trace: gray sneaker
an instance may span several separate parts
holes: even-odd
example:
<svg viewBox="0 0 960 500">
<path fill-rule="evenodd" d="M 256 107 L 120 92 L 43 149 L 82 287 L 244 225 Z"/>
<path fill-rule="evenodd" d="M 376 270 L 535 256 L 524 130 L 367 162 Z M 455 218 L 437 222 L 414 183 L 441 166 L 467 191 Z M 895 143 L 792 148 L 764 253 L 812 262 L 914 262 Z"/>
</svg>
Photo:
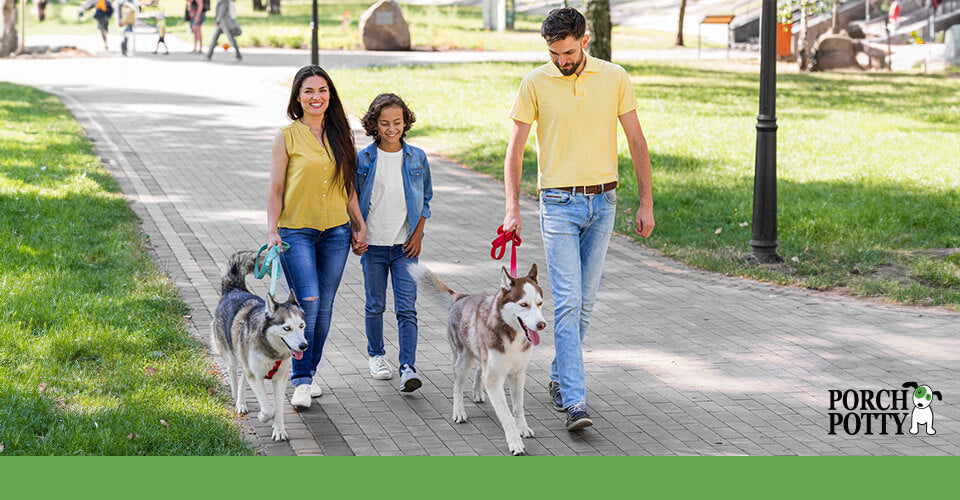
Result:
<svg viewBox="0 0 960 500">
<path fill-rule="evenodd" d="M 422 386 L 422 381 L 413 368 L 408 365 L 403 365 L 401 369 L 401 375 L 400 392 L 410 393 L 415 391 Z"/>
</svg>

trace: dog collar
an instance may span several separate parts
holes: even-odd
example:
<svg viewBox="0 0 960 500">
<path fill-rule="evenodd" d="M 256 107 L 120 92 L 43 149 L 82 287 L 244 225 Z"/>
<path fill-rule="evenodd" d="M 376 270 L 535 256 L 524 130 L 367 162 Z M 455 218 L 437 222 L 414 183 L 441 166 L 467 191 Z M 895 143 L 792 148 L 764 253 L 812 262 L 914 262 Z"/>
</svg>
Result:
<svg viewBox="0 0 960 500">
<path fill-rule="evenodd" d="M 278 361 L 277 361 L 273 368 L 266 374 L 265 379 L 270 380 L 275 374 L 278 370 L 282 362 L 282 360 Z"/>
</svg>

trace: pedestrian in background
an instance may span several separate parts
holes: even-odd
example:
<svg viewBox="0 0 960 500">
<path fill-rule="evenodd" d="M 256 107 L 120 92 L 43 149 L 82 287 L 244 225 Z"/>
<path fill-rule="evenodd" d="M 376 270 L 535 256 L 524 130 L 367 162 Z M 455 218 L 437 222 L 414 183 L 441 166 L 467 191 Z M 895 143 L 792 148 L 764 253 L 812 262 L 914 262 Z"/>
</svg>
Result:
<svg viewBox="0 0 960 500">
<path fill-rule="evenodd" d="M 113 14 L 114 8 L 109 0 L 88 0 L 78 8 L 78 17 L 82 18 L 84 12 L 91 9 L 95 9 L 94 16 L 104 44 L 104 51 L 108 50 L 107 34 L 108 32 L 109 21 Z"/>
<path fill-rule="evenodd" d="M 225 34 L 231 46 L 235 49 L 237 61 L 243 60 L 237 43 L 235 38 L 242 32 L 236 21 L 236 6 L 232 0 L 218 0 L 215 9 L 216 28 L 213 34 L 209 48 L 206 55 L 207 60 L 211 60 L 221 34 Z"/>
<path fill-rule="evenodd" d="M 194 36 L 193 48 L 191 54 L 202 54 L 202 26 L 206 15 L 203 9 L 203 0 L 186 0 L 185 20 L 189 21 L 191 31 Z"/>
</svg>

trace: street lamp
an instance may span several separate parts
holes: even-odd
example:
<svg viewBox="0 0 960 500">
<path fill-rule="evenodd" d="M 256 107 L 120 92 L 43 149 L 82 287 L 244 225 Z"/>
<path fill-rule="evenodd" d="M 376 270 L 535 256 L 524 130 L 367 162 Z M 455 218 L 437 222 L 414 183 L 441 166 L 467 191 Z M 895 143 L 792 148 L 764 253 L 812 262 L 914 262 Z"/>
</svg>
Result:
<svg viewBox="0 0 960 500">
<path fill-rule="evenodd" d="M 318 42 L 318 0 L 312 0 L 311 34 L 311 64 L 315 65 L 319 65 Z"/>
<path fill-rule="evenodd" d="M 779 263 L 784 261 L 776 252 L 777 245 L 776 133 L 777 128 L 775 112 L 776 88 L 776 0 L 763 0 L 761 20 L 761 60 L 759 98 L 759 112 L 756 125 L 757 135 L 752 232 L 752 236 L 749 243 L 754 251 L 746 258 L 750 262 L 756 264 Z"/>
</svg>

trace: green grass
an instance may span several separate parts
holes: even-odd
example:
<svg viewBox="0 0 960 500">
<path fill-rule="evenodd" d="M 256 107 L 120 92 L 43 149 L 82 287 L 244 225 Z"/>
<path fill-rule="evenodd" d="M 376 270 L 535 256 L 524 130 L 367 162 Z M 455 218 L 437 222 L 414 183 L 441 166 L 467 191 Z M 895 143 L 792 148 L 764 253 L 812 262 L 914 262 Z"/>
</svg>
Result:
<svg viewBox="0 0 960 500">
<path fill-rule="evenodd" d="M 639 242 L 695 267 L 732 275 L 819 289 L 833 289 L 909 303 L 960 306 L 960 258 L 948 251 L 924 253 L 926 249 L 960 248 L 960 140 L 960 78 L 895 74 L 788 74 L 779 76 L 778 123 L 779 254 L 786 259 L 786 266 L 753 268 L 744 264 L 749 245 L 754 165 L 758 83 L 756 72 L 740 72 L 651 63 L 628 66 L 639 102 L 639 113 L 650 148 L 654 172 L 656 231 L 651 239 Z M 337 71 L 334 76 L 351 113 L 360 115 L 376 93 L 389 90 L 405 97 L 419 118 L 410 135 L 411 141 L 450 157 L 471 168 L 501 178 L 507 135 L 507 113 L 521 78 L 534 64 L 491 63 L 416 68 L 370 68 Z M 621 131 L 619 164 L 621 184 L 617 231 L 633 236 L 632 223 L 638 202 L 629 153 Z M 524 156 L 523 190 L 535 193 L 536 159 L 532 133 Z"/>
<path fill-rule="evenodd" d="M 543 16 L 517 13 L 514 32 L 499 33 L 482 30 L 482 16 L 480 7 L 413 5 L 405 4 L 401 7 L 411 32 L 411 42 L 415 48 L 430 50 L 468 49 L 517 51 L 544 50 L 545 46 L 538 33 Z M 237 1 L 238 19 L 244 33 L 237 41 L 243 46 L 309 48 L 311 0 L 282 0 L 281 16 L 270 16 L 265 12 L 254 12 L 250 1 Z M 319 45 L 321 49 L 362 49 L 358 28 L 359 17 L 373 2 L 319 0 L 318 7 Z M 70 0 L 63 6 L 51 2 L 47 8 L 48 21 L 37 23 L 35 12 L 28 17 L 27 32 L 37 34 L 67 33 L 72 34 L 96 34 L 96 25 L 89 10 L 81 21 L 77 19 L 76 10 L 80 0 Z M 662 49 L 673 47 L 675 33 L 614 27 L 613 50 Z M 180 0 L 159 0 L 167 18 L 168 31 L 192 43 L 187 24 L 183 19 L 184 2 Z M 213 28 L 213 5 L 203 28 L 205 43 Z M 115 16 L 111 21 L 110 32 L 119 33 Z M 348 13 L 349 23 L 344 25 L 344 13 Z M 713 48 L 717 44 L 705 44 Z"/>
<path fill-rule="evenodd" d="M 71 115 L 53 96 L 28 88 L 0 83 L 0 384 L 0 437 L 4 455 L 198 455 L 251 454 L 241 435 L 201 344 L 186 333 L 182 318 L 189 311 L 179 299 L 174 285 L 156 268 L 145 251 L 136 219 L 112 178 L 105 171 Z"/>
</svg>

